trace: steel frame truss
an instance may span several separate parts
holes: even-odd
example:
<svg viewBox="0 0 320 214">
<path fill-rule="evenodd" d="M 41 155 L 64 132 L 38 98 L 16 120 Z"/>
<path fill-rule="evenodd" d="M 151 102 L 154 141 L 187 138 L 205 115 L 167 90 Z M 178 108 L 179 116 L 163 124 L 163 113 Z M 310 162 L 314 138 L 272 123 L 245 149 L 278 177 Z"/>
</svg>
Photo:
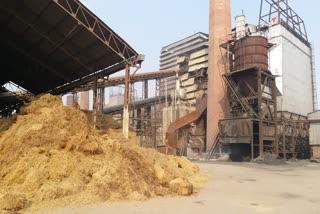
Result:
<svg viewBox="0 0 320 214">
<path fill-rule="evenodd" d="M 278 130 L 279 136 L 278 134 L 279 144 L 279 154 L 283 159 L 292 158 L 310 158 L 309 135 L 308 136 L 309 130 L 309 122 L 307 118 L 303 116 L 292 113 L 286 112 L 278 112 Z"/>
<path fill-rule="evenodd" d="M 283 24 L 284 25 L 295 32 L 306 41 L 308 42 L 308 37 L 305 26 L 304 22 L 300 16 L 289 6 L 288 1 L 289 0 L 261 0 L 260 11 L 259 22 L 259 26 L 260 30 L 264 25 L 269 25 L 269 23 L 273 20 L 271 19 L 277 18 L 279 23 Z M 267 14 L 262 14 L 264 9 L 269 11 L 265 13 Z"/>
<path fill-rule="evenodd" d="M 131 66 L 135 66 L 135 62 L 130 59 L 132 56 L 136 56 L 138 54 L 134 50 L 123 41 L 106 25 L 97 17 L 93 14 L 83 5 L 77 0 L 53 0 L 56 4 L 73 17 L 78 21 L 78 23 L 88 30 L 94 35 L 103 43 L 110 48 L 110 49 L 124 60 L 128 62 Z"/>
</svg>

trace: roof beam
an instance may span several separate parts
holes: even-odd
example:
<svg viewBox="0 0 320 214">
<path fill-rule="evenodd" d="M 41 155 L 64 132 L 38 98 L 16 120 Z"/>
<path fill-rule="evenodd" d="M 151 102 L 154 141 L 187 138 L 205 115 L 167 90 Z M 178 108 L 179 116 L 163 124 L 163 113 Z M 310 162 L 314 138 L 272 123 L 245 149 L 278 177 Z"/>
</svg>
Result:
<svg viewBox="0 0 320 214">
<path fill-rule="evenodd" d="M 121 39 L 106 25 L 97 17 L 83 5 L 79 1 L 73 0 L 53 0 L 54 2 L 71 16 L 73 17 L 84 27 L 103 43 L 110 48 L 113 52 L 119 56 L 124 60 L 129 62 L 129 64 L 133 65 L 133 61 L 128 60 L 133 58 L 131 57 L 139 55 L 134 50 Z M 62 4 L 65 2 L 67 4 Z"/>
<path fill-rule="evenodd" d="M 124 69 L 124 68 L 127 63 L 128 62 L 124 61 L 115 65 L 102 70 L 93 74 L 74 81 L 70 83 L 68 83 L 60 87 L 54 89 L 49 92 L 52 94 L 62 94 L 68 92 L 72 90 L 80 85 L 84 85 L 85 84 L 93 81 L 97 78 L 103 78 L 104 76 L 108 76 L 119 71 Z"/>
<path fill-rule="evenodd" d="M 176 71 L 172 70 L 167 70 L 169 71 L 157 71 L 144 73 L 136 74 L 130 77 L 130 83 L 142 82 L 146 80 L 155 80 L 174 76 L 176 75 Z M 124 76 L 120 76 L 118 77 L 114 77 L 103 80 L 105 81 L 99 81 L 98 79 L 98 87 L 112 87 L 124 84 L 125 78 Z M 93 89 L 93 82 L 91 82 L 87 84 L 73 90 L 75 92 L 85 91 Z M 180 70 L 179 75 L 186 73 L 186 71 L 181 71 Z"/>
</svg>

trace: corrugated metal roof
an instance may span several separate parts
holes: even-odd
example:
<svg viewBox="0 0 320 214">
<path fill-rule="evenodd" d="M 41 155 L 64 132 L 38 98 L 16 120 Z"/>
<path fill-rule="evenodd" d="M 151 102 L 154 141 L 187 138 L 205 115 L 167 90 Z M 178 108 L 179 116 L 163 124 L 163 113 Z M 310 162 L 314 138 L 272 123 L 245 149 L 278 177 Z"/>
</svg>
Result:
<svg viewBox="0 0 320 214">
<path fill-rule="evenodd" d="M 97 71 L 137 56 L 137 52 L 133 49 L 121 38 L 104 23 L 82 4 L 77 0 L 0 0 L 0 22 L 2 27 L 0 37 L 0 45 L 2 52 L 1 66 L 2 70 L 0 80 L 1 85 L 8 81 L 12 81 L 35 94 L 46 92 L 65 84 L 93 73 Z"/>
</svg>

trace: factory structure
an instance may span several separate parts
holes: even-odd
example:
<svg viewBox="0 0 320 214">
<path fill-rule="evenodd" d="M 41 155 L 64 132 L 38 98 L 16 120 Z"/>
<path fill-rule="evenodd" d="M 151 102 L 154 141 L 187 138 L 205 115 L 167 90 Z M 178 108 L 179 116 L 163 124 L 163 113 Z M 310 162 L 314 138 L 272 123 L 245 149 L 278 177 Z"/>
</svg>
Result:
<svg viewBox="0 0 320 214">
<path fill-rule="evenodd" d="M 195 32 L 177 41 L 168 41 L 159 47 L 159 60 L 154 71 L 143 71 L 144 60 L 149 60 L 134 48 L 95 14 L 80 0 L 0 0 L 0 19 L 2 30 L 0 34 L 1 59 L 0 94 L 0 213 L 69 212 L 90 213 L 90 209 L 104 214 L 117 209 L 121 213 L 129 213 L 134 210 L 144 213 L 174 213 L 172 208 L 182 207 L 177 213 L 210 213 L 214 211 L 222 213 L 257 213 L 261 212 L 312 213 L 319 209 L 319 190 L 320 162 L 320 110 L 318 102 L 314 51 L 303 20 L 291 7 L 288 0 L 255 0 L 260 3 L 259 18 L 253 23 L 248 22 L 244 13 L 231 17 L 231 0 L 209 0 L 209 32 Z M 137 5 L 133 2 L 129 10 L 136 13 L 123 15 L 127 8 L 121 5 L 113 11 L 122 17 L 128 16 L 132 18 L 123 26 L 132 34 L 141 28 L 151 30 L 132 17 L 149 16 L 140 11 L 154 5 Z M 107 8 L 116 6 L 117 2 L 100 1 L 90 4 Z M 179 6 L 182 13 L 191 16 L 184 4 Z M 192 1 L 198 7 L 200 2 Z M 115 204 L 109 202 L 116 201 L 122 202 Z M 161 6 L 169 3 L 162 1 Z M 179 200 L 171 199 L 179 196 Z"/>
<path fill-rule="evenodd" d="M 23 14 L 7 12 L 8 17 L 13 16 L 27 27 L 21 30 L 17 24 L 7 31 L 6 38 L 16 39 L 12 42 L 1 44 L 11 55 L 20 57 L 32 70 L 47 71 L 47 75 L 42 75 L 43 79 L 49 78 L 50 82 L 43 81 L 37 88 L 31 77 L 21 76 L 20 72 L 6 74 L 0 84 L 20 84 L 23 88 L 23 94 L 9 91 L 7 86 L 1 88 L 1 95 L 9 97 L 1 102 L 1 116 L 8 116 L 30 98 L 30 94 L 49 92 L 53 94 L 67 94 L 67 104 L 72 105 L 75 100 L 79 101 L 80 108 L 84 110 L 92 109 L 94 121 L 101 114 L 112 114 L 121 122 L 124 136 L 128 137 L 129 130 L 135 131 L 142 146 L 154 148 L 167 154 L 186 156 L 190 158 L 202 158 L 213 159 L 228 154 L 232 160 L 251 160 L 269 153 L 285 159 L 292 158 L 320 158 L 320 138 L 319 134 L 320 115 L 318 111 L 313 50 L 308 38 L 303 19 L 290 7 L 288 1 L 262 0 L 258 23 L 247 23 L 245 15 L 235 16 L 235 28 L 231 28 L 230 0 L 210 0 L 209 33 L 200 32 L 178 41 L 173 41 L 160 50 L 160 71 L 142 73 L 138 72 L 145 57 L 139 54 L 105 24 L 79 2 L 68 0 L 75 6 L 70 8 L 61 1 L 53 1 L 54 6 L 39 7 L 40 25 L 33 24 L 31 20 L 24 19 Z M 73 14 L 65 23 L 62 17 L 59 23 L 50 16 L 42 16 L 41 8 L 45 11 Z M 20 49 L 16 47 L 19 36 L 11 37 L 10 32 L 15 35 L 21 31 L 27 34 L 28 44 L 22 44 Z M 105 104 L 106 88 L 122 87 L 121 93 L 112 93 L 109 106 Z M 149 97 L 150 80 L 155 82 L 155 97 Z M 124 69 L 125 76 L 115 77 L 108 76 Z M 41 45 L 42 50 L 34 49 L 30 56 L 26 50 Z M 48 22 L 52 29 L 47 29 L 40 21 Z M 141 90 L 142 98 L 137 100 L 136 90 Z M 86 19 L 77 15 L 81 9 Z M 33 33 L 39 36 L 38 40 L 34 41 Z M 135 83 L 141 83 L 142 87 L 137 88 Z M 56 28 L 57 36 L 51 32 Z M 16 69 L 8 66 L 9 71 Z M 31 8 L 36 7 L 30 3 Z M 76 73 L 80 69 L 82 73 Z"/>
<path fill-rule="evenodd" d="M 228 33 L 223 32 L 219 40 L 212 42 L 215 44 L 219 43 L 219 51 L 210 54 L 221 61 L 211 60 L 216 64 L 210 65 L 220 71 L 217 78 L 213 73 L 211 79 L 217 83 L 210 83 L 210 71 L 208 54 L 211 49 L 209 36 L 203 33 L 199 33 L 162 48 L 160 60 L 160 70 L 169 69 L 179 69 L 184 66 L 188 66 L 188 73 L 177 77 L 171 77 L 161 81 L 168 94 L 175 90 L 178 95 L 178 102 L 184 106 L 178 113 L 179 117 L 183 117 L 197 108 L 195 98 L 199 98 L 203 94 L 208 94 L 207 109 L 205 118 L 207 122 L 206 126 L 196 126 L 197 119 L 183 128 L 176 124 L 179 133 L 174 133 L 185 143 L 175 144 L 176 148 L 189 146 L 193 149 L 192 144 L 206 143 L 200 147 L 209 152 L 209 158 L 214 157 L 223 151 L 235 156 L 249 156 L 253 159 L 267 152 L 276 154 L 284 158 L 306 158 L 310 156 L 308 114 L 317 109 L 317 99 L 312 48 L 309 42 L 303 20 L 293 11 L 288 4 L 275 4 L 268 1 L 262 1 L 259 22 L 257 26 L 246 23 L 245 16 L 236 16 L 236 27 Z M 193 133 L 206 130 L 206 138 L 199 139 L 199 135 L 195 133 L 195 138 L 190 137 L 191 133 L 183 129 L 187 127 L 193 129 Z M 219 23 L 212 23 L 210 34 L 219 34 Z M 218 7 L 212 6 L 211 13 L 229 13 L 228 9 L 229 5 L 225 4 L 224 11 L 213 11 Z M 204 78 L 199 81 L 198 77 L 194 78 L 194 73 L 200 73 Z M 220 90 L 220 96 L 210 92 Z M 217 110 L 211 118 L 210 114 L 212 109 Z M 216 129 L 211 123 L 218 120 Z M 170 118 L 172 123 L 178 122 L 176 118 Z M 268 9 L 268 13 L 263 15 L 264 7 Z M 164 130 L 168 121 L 164 118 Z M 220 102 L 212 100 L 217 96 Z M 231 21 L 226 18 L 223 23 Z M 214 85 L 213 89 L 207 86 Z M 217 88 L 217 84 L 222 88 Z"/>
</svg>

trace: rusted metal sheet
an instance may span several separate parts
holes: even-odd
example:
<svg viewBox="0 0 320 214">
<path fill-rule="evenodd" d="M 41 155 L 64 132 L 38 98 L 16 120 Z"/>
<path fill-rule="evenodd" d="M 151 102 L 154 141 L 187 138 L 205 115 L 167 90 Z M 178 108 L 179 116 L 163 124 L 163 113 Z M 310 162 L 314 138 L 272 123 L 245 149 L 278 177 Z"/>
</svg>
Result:
<svg viewBox="0 0 320 214">
<path fill-rule="evenodd" d="M 167 136 L 168 143 L 167 143 L 169 151 L 169 154 L 174 154 L 174 151 L 177 147 L 177 140 L 176 131 L 185 126 L 197 120 L 207 108 L 207 95 L 203 97 L 198 99 L 197 101 L 196 110 L 191 112 L 188 114 L 176 120 L 170 124 L 168 128 Z"/>
<path fill-rule="evenodd" d="M 307 117 L 288 112 L 278 112 L 278 128 L 279 150 L 280 156 L 284 158 L 310 158 L 309 132 L 309 122 L 307 119 Z"/>
<path fill-rule="evenodd" d="M 265 137 L 270 137 L 274 138 L 275 134 L 275 126 L 265 126 L 267 125 L 263 126 L 263 133 Z"/>
<path fill-rule="evenodd" d="M 241 69 L 253 67 L 256 67 L 267 71 L 268 69 L 268 42 L 266 38 L 265 37 L 257 36 L 254 36 L 250 37 L 246 37 L 239 40 L 235 42 L 235 60 L 234 65 L 236 70 Z"/>
<path fill-rule="evenodd" d="M 241 143 L 250 144 L 251 140 L 252 132 L 251 133 L 253 123 L 252 119 L 244 118 L 245 119 L 226 120 L 222 120 L 219 122 L 219 126 L 222 143 L 229 144 L 237 144 Z"/>
</svg>

